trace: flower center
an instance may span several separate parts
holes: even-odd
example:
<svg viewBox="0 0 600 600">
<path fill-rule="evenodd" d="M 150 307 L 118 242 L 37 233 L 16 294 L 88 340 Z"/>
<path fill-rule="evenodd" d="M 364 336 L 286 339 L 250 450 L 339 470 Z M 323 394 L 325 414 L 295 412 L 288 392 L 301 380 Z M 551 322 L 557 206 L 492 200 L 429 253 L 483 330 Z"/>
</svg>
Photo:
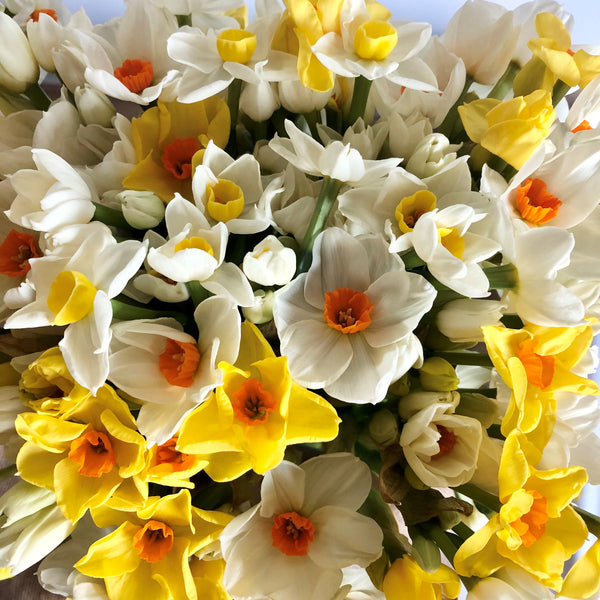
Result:
<svg viewBox="0 0 600 600">
<path fill-rule="evenodd" d="M 166 341 L 165 350 L 159 355 L 159 369 L 169 384 L 180 387 L 190 387 L 194 381 L 194 376 L 198 368 L 200 361 L 200 353 L 196 345 L 190 342 L 181 342 L 168 338 Z"/>
<path fill-rule="evenodd" d="M 252 426 L 260 424 L 264 422 L 268 419 L 268 415 L 275 410 L 277 406 L 277 402 L 269 392 L 263 388 L 263 384 L 254 378 L 251 378 L 244 381 L 239 390 L 232 394 L 232 407 L 234 412 L 234 416 L 240 421 Z"/>
<path fill-rule="evenodd" d="M 546 191 L 546 185 L 544 181 L 536 178 L 533 179 L 529 178 L 517 189 L 516 206 L 523 219 L 532 224 L 541 225 L 555 218 L 562 203 L 559 199 Z"/>
<path fill-rule="evenodd" d="M 329 326 L 345 334 L 354 333 L 361 331 L 367 328 L 371 322 L 370 314 L 374 306 L 365 294 L 348 288 L 339 288 L 333 291 L 325 293 L 324 319 Z"/>
<path fill-rule="evenodd" d="M 82 273 L 75 271 L 61 271 L 50 286 L 47 302 L 48 307 L 55 317 L 52 325 L 66 325 L 81 320 L 92 311 L 97 289 Z"/>
<path fill-rule="evenodd" d="M 194 456 L 180 452 L 176 448 L 177 438 L 175 436 L 163 444 L 157 447 L 156 456 L 156 465 L 167 465 L 173 472 L 177 472 L 186 470 L 193 466 L 194 462 Z"/>
<path fill-rule="evenodd" d="M 153 67 L 151 61 L 144 61 L 137 59 L 126 59 L 121 66 L 114 70 L 114 76 L 132 92 L 138 94 L 152 83 L 154 76 Z"/>
<path fill-rule="evenodd" d="M 39 257 L 40 255 L 37 250 L 35 239 L 32 235 L 18 232 L 13 229 L 8 234 L 4 241 L 0 246 L 0 273 L 12 277 L 20 277 L 25 275 L 30 269 L 29 259 Z"/>
<path fill-rule="evenodd" d="M 371 20 L 364 23 L 357 29 L 354 40 L 354 50 L 359 57 L 368 60 L 382 61 L 392 52 L 398 41 L 398 35 L 396 30 L 389 22 L 375 20 Z"/>
<path fill-rule="evenodd" d="M 544 391 L 552 382 L 554 375 L 554 369 L 555 361 L 554 356 L 545 356 L 535 353 L 535 349 L 538 343 L 533 339 L 529 339 L 519 344 L 518 354 L 517 356 L 524 366 L 526 373 L 528 382 Z"/>
<path fill-rule="evenodd" d="M 582 131 L 591 130 L 592 128 L 590 124 L 587 120 L 584 119 L 581 123 L 571 130 L 571 133 L 576 133 L 580 131 Z"/>
<path fill-rule="evenodd" d="M 517 533 L 520 537 L 522 543 L 526 548 L 542 537 L 545 531 L 548 518 L 546 497 L 536 491 L 526 491 L 525 493 L 532 497 L 533 501 L 529 511 L 516 520 L 511 522 L 510 525 Z"/>
<path fill-rule="evenodd" d="M 79 473 L 87 477 L 99 477 L 103 474 L 111 471 L 116 462 L 116 457 L 109 438 L 105 433 L 92 430 L 85 433 L 71 442 L 70 450 L 68 458 L 80 465 Z"/>
<path fill-rule="evenodd" d="M 185 238 L 178 243 L 175 247 L 174 251 L 177 252 L 187 249 L 198 249 L 208 253 L 210 256 L 214 256 L 214 252 L 212 247 L 204 238 L 197 236 L 193 236 L 190 238 Z"/>
<path fill-rule="evenodd" d="M 161 560 L 171 551 L 174 541 L 174 537 L 173 530 L 167 525 L 159 521 L 150 520 L 133 536 L 134 546 L 140 557 L 148 562 L 157 562 Z"/>
<path fill-rule="evenodd" d="M 228 62 L 235 62 L 245 64 L 250 60 L 257 46 L 257 39 L 255 34 L 241 29 L 227 29 L 218 34 L 216 43 L 218 52 L 223 61 Z"/>
<path fill-rule="evenodd" d="M 404 198 L 400 201 L 395 210 L 395 218 L 401 233 L 407 233 L 411 231 L 420 217 L 427 212 L 433 211 L 436 206 L 436 196 L 431 192 L 427 190 L 420 190 L 414 194 Z"/>
<path fill-rule="evenodd" d="M 432 455 L 432 458 L 439 458 L 452 451 L 456 443 L 456 437 L 453 431 L 441 425 L 436 425 L 437 430 L 441 437 L 438 439 L 439 451 L 434 455 Z"/>
<path fill-rule="evenodd" d="M 232 181 L 220 179 L 215 185 L 206 185 L 207 205 L 207 211 L 211 217 L 217 221 L 226 222 L 239 216 L 242 212 L 244 208 L 244 195 L 242 189 Z"/>
<path fill-rule="evenodd" d="M 301 515 L 296 512 L 292 511 L 273 516 L 273 524 L 271 532 L 272 540 L 272 545 L 276 547 L 283 553 L 289 556 L 303 556 L 307 554 L 309 544 L 313 541 L 315 528 L 313 523 L 307 518 Z"/>
<path fill-rule="evenodd" d="M 177 179 L 189 179 L 192 175 L 192 159 L 194 155 L 201 147 L 197 139 L 190 137 L 188 138 L 175 138 L 171 143 L 167 144 L 163 147 L 161 159 L 163 166 L 171 175 Z"/>
<path fill-rule="evenodd" d="M 51 17 L 54 21 L 58 21 L 56 12 L 52 9 L 35 9 L 31 14 L 29 18 L 35 22 L 39 22 L 40 14 L 46 14 Z"/>
</svg>

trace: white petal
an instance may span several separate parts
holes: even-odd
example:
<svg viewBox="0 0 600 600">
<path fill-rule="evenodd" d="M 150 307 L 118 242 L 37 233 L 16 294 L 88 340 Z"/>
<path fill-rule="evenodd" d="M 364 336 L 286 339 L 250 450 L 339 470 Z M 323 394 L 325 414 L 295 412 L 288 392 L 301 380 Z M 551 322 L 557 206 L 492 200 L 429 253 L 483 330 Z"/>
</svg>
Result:
<svg viewBox="0 0 600 600">
<path fill-rule="evenodd" d="M 265 474 L 261 487 L 261 495 L 260 516 L 269 518 L 274 515 L 292 511 L 301 512 L 304 500 L 305 482 L 305 471 L 297 465 L 284 460 L 280 465 Z"/>
</svg>

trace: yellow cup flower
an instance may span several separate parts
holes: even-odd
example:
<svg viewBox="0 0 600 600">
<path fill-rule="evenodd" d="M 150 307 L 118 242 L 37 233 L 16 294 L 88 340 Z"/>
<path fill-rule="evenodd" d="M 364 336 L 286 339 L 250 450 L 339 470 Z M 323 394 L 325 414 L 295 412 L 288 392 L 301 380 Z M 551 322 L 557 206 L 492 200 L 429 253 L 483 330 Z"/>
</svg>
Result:
<svg viewBox="0 0 600 600">
<path fill-rule="evenodd" d="M 218 33 L 217 40 L 217 50 L 221 58 L 225 61 L 245 64 L 251 59 L 257 45 L 257 39 L 255 34 L 241 29 L 227 29 Z"/>
<path fill-rule="evenodd" d="M 575 467 L 544 470 L 538 470 L 531 466 L 531 446 L 523 434 L 514 431 L 506 439 L 499 468 L 499 497 L 503 504 L 499 513 L 492 517 L 487 524 L 464 542 L 455 555 L 454 565 L 459 575 L 468 576 L 487 577 L 501 568 L 514 564 L 526 570 L 543 584 L 557 590 L 561 588 L 563 567 L 566 560 L 576 552 L 585 541 L 588 532 L 584 522 L 570 504 L 580 493 L 587 480 L 587 475 L 583 467 Z"/>
<path fill-rule="evenodd" d="M 251 469 L 262 474 L 278 465 L 283 459 L 285 449 L 289 444 L 332 440 L 337 435 L 339 419 L 333 407 L 319 396 L 299 386 L 290 378 L 286 357 L 276 357 L 259 330 L 248 321 L 242 324 L 241 351 L 235 366 L 224 363 L 218 364 L 224 375 L 224 384 L 185 420 L 180 432 L 176 449 L 189 454 L 197 454 L 207 461 L 206 472 L 216 481 L 230 481 Z"/>
<path fill-rule="evenodd" d="M 474 101 L 458 108 L 465 129 L 470 139 L 504 160 L 516 169 L 520 169 L 533 152 L 546 137 L 555 118 L 555 113 L 549 93 L 539 89 L 526 96 L 520 96 L 504 102 L 495 99 L 487 98 Z"/>
<path fill-rule="evenodd" d="M 84 557 L 74 566 L 83 574 L 104 579 L 109 597 L 127 600 L 135 600 L 145 597 L 155 600 L 195 600 L 199 598 L 189 559 L 203 548 L 216 541 L 224 526 L 233 518 L 222 512 L 201 510 L 191 506 L 191 498 L 188 490 L 181 490 L 178 494 L 162 497 L 152 497 L 136 512 L 125 512 L 99 508 L 92 513 L 95 523 L 100 527 L 118 526 L 113 533 L 95 542 Z"/>
<path fill-rule="evenodd" d="M 137 164 L 135 168 L 123 179 L 123 186 L 128 189 L 153 192 L 167 204 L 177 192 L 187 199 L 192 199 L 191 183 L 194 167 L 200 160 L 193 161 L 195 155 L 205 149 L 211 138 L 217 146 L 224 148 L 229 138 L 230 124 L 229 110 L 226 103 L 219 97 L 212 97 L 204 101 L 186 104 L 177 102 L 166 102 L 158 101 L 158 105 L 145 111 L 141 117 L 132 119 L 132 132 Z"/>
<path fill-rule="evenodd" d="M 57 503 L 66 517 L 73 522 L 78 521 L 88 509 L 106 504 L 119 508 L 132 508 L 141 505 L 147 497 L 147 485 L 144 472 L 145 462 L 145 440 L 136 430 L 135 422 L 127 406 L 110 387 L 105 385 L 100 388 L 95 397 L 90 395 L 80 401 L 68 414 L 68 420 L 44 414 L 24 413 L 17 417 L 15 425 L 18 434 L 26 440 L 17 457 L 17 467 L 23 479 L 37 486 L 56 491 Z"/>
</svg>

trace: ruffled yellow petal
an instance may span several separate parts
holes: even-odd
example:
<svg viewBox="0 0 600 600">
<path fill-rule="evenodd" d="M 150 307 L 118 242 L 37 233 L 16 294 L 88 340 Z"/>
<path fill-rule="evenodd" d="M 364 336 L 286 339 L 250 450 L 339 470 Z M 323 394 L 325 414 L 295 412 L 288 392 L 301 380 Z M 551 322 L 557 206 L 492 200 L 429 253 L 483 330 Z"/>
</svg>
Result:
<svg viewBox="0 0 600 600">
<path fill-rule="evenodd" d="M 560 590 L 560 595 L 570 598 L 585 599 L 592 597 L 600 588 L 600 541 L 596 541 L 574 565 L 569 571 Z"/>
<path fill-rule="evenodd" d="M 473 101 L 465 105 L 458 107 L 459 114 L 466 132 L 470 139 L 479 144 L 488 126 L 486 118 L 486 114 L 495 107 L 499 105 L 501 101 L 496 99 L 489 98 L 486 98 Z"/>
<path fill-rule="evenodd" d="M 39 415 L 35 413 L 24 413 L 17 416 L 15 423 L 15 427 L 17 432 L 22 438 L 35 444 L 49 452 L 58 453 L 63 452 L 68 450 L 72 441 L 84 433 L 90 426 L 58 419 L 47 415 Z"/>
<path fill-rule="evenodd" d="M 64 458 L 65 452 L 60 454 L 49 452 L 31 442 L 26 442 L 22 447 L 17 457 L 16 465 L 21 478 L 39 487 L 43 487 L 54 491 L 54 466 Z"/>
</svg>

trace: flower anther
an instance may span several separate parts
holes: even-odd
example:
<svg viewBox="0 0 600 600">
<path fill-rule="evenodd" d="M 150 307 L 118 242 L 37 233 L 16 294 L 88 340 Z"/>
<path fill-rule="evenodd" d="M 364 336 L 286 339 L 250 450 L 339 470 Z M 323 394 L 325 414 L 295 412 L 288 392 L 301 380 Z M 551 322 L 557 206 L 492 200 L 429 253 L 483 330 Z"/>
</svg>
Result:
<svg viewBox="0 0 600 600">
<path fill-rule="evenodd" d="M 137 94 L 141 92 L 152 83 L 154 76 L 153 67 L 151 61 L 144 61 L 137 59 L 126 59 L 121 66 L 114 70 L 114 76 L 132 92 Z"/>
<path fill-rule="evenodd" d="M 516 206 L 523 219 L 533 224 L 540 225 L 548 222 L 556 217 L 562 203 L 558 198 L 547 192 L 545 182 L 536 178 L 529 178 L 517 189 Z"/>
<path fill-rule="evenodd" d="M 80 320 L 87 316 L 93 309 L 93 305 L 97 290 L 85 275 L 76 271 L 61 271 L 50 286 L 47 302 L 48 307 L 55 316 L 52 325 L 66 325 Z"/>
<path fill-rule="evenodd" d="M 210 216 L 217 221 L 226 222 L 239 216 L 242 212 L 244 208 L 244 195 L 242 189 L 232 181 L 219 179 L 217 183 L 213 185 L 206 185 L 206 191 L 207 201 L 206 208 Z"/>
<path fill-rule="evenodd" d="M 371 321 L 370 314 L 374 306 L 370 301 L 366 294 L 347 288 L 339 288 L 333 291 L 325 293 L 324 319 L 329 326 L 345 334 L 355 333 L 364 330 L 370 325 Z"/>
<path fill-rule="evenodd" d="M 161 560 L 170 553 L 173 546 L 174 540 L 173 530 L 167 525 L 159 521 L 154 520 L 150 520 L 133 536 L 134 547 L 142 559 L 148 562 L 157 562 Z"/>
<path fill-rule="evenodd" d="M 313 541 L 315 528 L 310 519 L 301 515 L 294 511 L 292 511 L 273 516 L 273 524 L 271 532 L 273 546 L 277 547 L 282 553 L 288 556 L 303 556 L 307 554 L 309 544 Z"/>
<path fill-rule="evenodd" d="M 201 149 L 197 139 L 190 137 L 188 138 L 176 138 L 170 143 L 165 145 L 162 151 L 161 160 L 164 167 L 171 175 L 177 179 L 189 179 L 192 175 L 192 159 L 195 153 Z"/>
<path fill-rule="evenodd" d="M 277 402 L 269 392 L 263 388 L 263 384 L 254 378 L 249 378 L 242 383 L 239 390 L 232 394 L 232 406 L 235 416 L 239 421 L 252 426 L 264 423 L 268 418 L 269 414 L 275 410 L 277 406 Z"/>
<path fill-rule="evenodd" d="M 32 258 L 36 258 L 40 256 L 37 249 L 35 238 L 29 234 L 19 232 L 13 229 L 8 234 L 4 241 L 0 246 L 0 273 L 12 277 L 20 277 L 26 275 L 29 271 L 31 267 L 29 261 Z"/>
<path fill-rule="evenodd" d="M 439 458 L 452 451 L 456 443 L 456 437 L 453 431 L 441 425 L 436 425 L 437 430 L 440 435 L 438 441 L 439 451 L 431 458 Z"/>
<path fill-rule="evenodd" d="M 113 468 L 116 463 L 116 456 L 109 438 L 105 433 L 93 430 L 91 430 L 72 441 L 68 458 L 80 465 L 79 473 L 84 476 L 89 477 L 100 477 L 105 473 L 109 473 Z"/>
<path fill-rule="evenodd" d="M 190 342 L 181 342 L 168 338 L 166 342 L 165 349 L 161 354 L 159 358 L 159 369 L 169 384 L 180 387 L 190 387 L 193 383 L 195 374 L 198 368 L 200 361 L 200 353 L 196 345 Z"/>
<path fill-rule="evenodd" d="M 533 490 L 524 492 L 532 497 L 532 504 L 528 511 L 519 518 L 511 522 L 510 525 L 516 532 L 519 536 L 523 545 L 527 548 L 544 535 L 548 518 L 546 497 L 536 491 Z"/>
</svg>

